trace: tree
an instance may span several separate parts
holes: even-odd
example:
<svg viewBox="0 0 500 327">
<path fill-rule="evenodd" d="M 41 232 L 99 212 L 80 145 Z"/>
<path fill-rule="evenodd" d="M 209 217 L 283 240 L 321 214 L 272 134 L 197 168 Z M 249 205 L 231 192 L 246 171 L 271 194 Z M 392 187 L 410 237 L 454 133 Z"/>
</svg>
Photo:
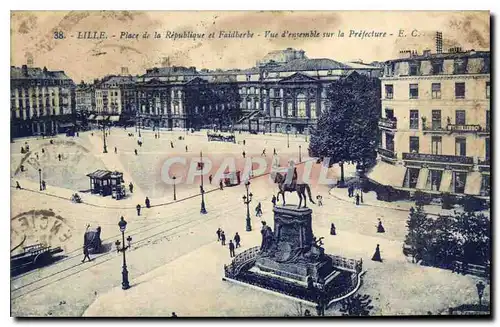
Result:
<svg viewBox="0 0 500 327">
<path fill-rule="evenodd" d="M 430 233 L 432 229 L 433 221 L 427 217 L 422 205 L 417 205 L 416 208 L 410 208 L 409 216 L 406 225 L 408 229 L 408 233 L 405 238 L 404 244 L 411 248 L 412 262 L 417 261 L 425 256 L 426 252 L 430 247 L 432 241 Z"/>
<path fill-rule="evenodd" d="M 490 247 L 491 228 L 490 219 L 481 213 L 465 212 L 455 212 L 453 218 L 452 231 L 456 237 L 456 242 L 460 249 L 459 254 L 459 258 L 462 262 L 482 265 L 488 262 L 491 256 Z"/>
<path fill-rule="evenodd" d="M 340 310 L 343 316 L 368 316 L 373 307 L 371 304 L 372 300 L 371 300 L 369 295 L 354 294 L 356 295 L 349 297 L 345 299 L 340 302 L 341 306 Z"/>
<path fill-rule="evenodd" d="M 332 84 L 327 90 L 327 108 L 319 117 L 317 127 L 312 130 L 309 152 L 312 156 L 329 158 L 331 165 L 339 163 L 341 170 L 340 186 L 344 184 L 344 172 L 343 161 L 353 161 L 363 166 L 367 163 L 375 161 L 378 133 L 378 122 L 380 114 L 380 83 L 378 79 L 370 78 L 353 72 L 351 75 Z"/>
<path fill-rule="evenodd" d="M 441 267 L 450 267 L 455 259 L 457 255 L 458 248 L 455 236 L 453 232 L 453 220 L 446 216 L 440 216 L 432 222 L 433 224 L 430 232 L 431 244 L 425 257 L 425 261 L 429 264 Z"/>
</svg>

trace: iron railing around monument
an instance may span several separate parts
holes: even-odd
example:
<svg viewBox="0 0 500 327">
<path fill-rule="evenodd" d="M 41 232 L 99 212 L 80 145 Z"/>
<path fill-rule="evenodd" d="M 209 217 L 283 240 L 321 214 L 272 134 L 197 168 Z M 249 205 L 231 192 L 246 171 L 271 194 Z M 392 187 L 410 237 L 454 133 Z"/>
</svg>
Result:
<svg viewBox="0 0 500 327">
<path fill-rule="evenodd" d="M 342 270 L 350 271 L 351 272 L 358 273 L 362 271 L 362 259 L 358 260 L 354 259 L 350 259 L 339 256 L 333 255 L 328 255 L 332 260 L 332 265 L 336 268 Z"/>
<path fill-rule="evenodd" d="M 256 246 L 248 249 L 237 255 L 235 257 L 229 265 L 224 265 L 225 276 L 230 278 L 238 275 L 243 267 L 252 262 L 256 260 L 257 256 L 260 251 L 260 247 Z"/>
</svg>

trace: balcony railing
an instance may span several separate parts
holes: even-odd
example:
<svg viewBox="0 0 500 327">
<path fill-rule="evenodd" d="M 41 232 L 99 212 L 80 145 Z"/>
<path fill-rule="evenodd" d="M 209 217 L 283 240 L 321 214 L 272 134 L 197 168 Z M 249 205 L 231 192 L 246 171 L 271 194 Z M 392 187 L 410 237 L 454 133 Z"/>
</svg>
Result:
<svg viewBox="0 0 500 327">
<path fill-rule="evenodd" d="M 478 161 L 478 165 L 481 166 L 490 166 L 490 158 L 485 158 L 487 159 L 479 159 Z"/>
<path fill-rule="evenodd" d="M 379 127 L 381 127 L 391 129 L 397 129 L 397 120 L 388 118 L 381 118 L 379 121 Z"/>
<path fill-rule="evenodd" d="M 378 153 L 383 156 L 394 159 L 396 159 L 396 153 L 393 151 L 388 149 L 384 149 L 379 147 L 378 149 Z"/>
<path fill-rule="evenodd" d="M 469 165 L 473 165 L 473 158 L 465 156 L 441 155 L 430 154 L 412 153 L 403 153 L 403 160 L 418 161 L 435 162 L 439 163 L 460 164 Z"/>
<path fill-rule="evenodd" d="M 454 132 L 479 132 L 483 130 L 483 129 L 480 125 L 474 124 L 458 124 L 452 125 L 454 124 L 450 124 L 445 128 L 449 131 Z"/>
</svg>

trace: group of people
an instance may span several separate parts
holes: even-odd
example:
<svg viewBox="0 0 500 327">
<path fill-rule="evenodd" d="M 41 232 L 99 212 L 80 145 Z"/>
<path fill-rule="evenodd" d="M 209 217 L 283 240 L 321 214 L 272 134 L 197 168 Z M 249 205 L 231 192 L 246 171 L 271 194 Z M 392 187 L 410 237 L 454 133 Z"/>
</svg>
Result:
<svg viewBox="0 0 500 327">
<path fill-rule="evenodd" d="M 233 240 L 229 240 L 228 246 L 230 254 L 230 258 L 235 257 L 235 249 L 241 246 L 240 241 L 241 243 L 241 239 L 240 236 L 237 231 L 234 236 Z M 222 246 L 226 246 L 226 236 L 224 231 L 220 228 L 219 227 L 217 231 L 216 230 L 217 238 L 218 243 L 220 241 Z M 233 242 L 234 239 L 234 244 Z"/>
<path fill-rule="evenodd" d="M 147 209 L 151 208 L 151 203 L 149 198 L 147 196 L 145 199 L 145 205 Z M 141 208 L 142 208 L 140 204 L 137 204 L 136 209 L 138 217 L 139 216 L 141 215 Z M 133 186 L 131 182 L 128 189 L 133 189 Z"/>
</svg>

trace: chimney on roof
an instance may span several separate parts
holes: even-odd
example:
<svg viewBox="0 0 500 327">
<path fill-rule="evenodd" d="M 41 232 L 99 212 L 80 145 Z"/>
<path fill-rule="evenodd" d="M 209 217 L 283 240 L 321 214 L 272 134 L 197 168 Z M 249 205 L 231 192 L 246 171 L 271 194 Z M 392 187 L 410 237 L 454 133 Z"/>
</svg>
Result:
<svg viewBox="0 0 500 327">
<path fill-rule="evenodd" d="M 427 49 L 423 51 L 423 56 L 430 56 L 431 52 L 431 50 L 429 49 Z"/>
<path fill-rule="evenodd" d="M 436 44 L 436 53 L 441 55 L 443 47 L 443 43 L 442 32 L 438 31 L 437 30 L 435 38 Z"/>
<path fill-rule="evenodd" d="M 28 52 L 26 54 L 26 58 L 27 66 L 29 67 L 33 67 L 34 63 L 34 59 L 32 53 Z"/>
<path fill-rule="evenodd" d="M 27 77 L 28 75 L 28 66 L 26 65 L 22 65 L 22 72 L 23 76 Z"/>
<path fill-rule="evenodd" d="M 121 75 L 129 75 L 128 67 L 121 67 Z"/>
</svg>

